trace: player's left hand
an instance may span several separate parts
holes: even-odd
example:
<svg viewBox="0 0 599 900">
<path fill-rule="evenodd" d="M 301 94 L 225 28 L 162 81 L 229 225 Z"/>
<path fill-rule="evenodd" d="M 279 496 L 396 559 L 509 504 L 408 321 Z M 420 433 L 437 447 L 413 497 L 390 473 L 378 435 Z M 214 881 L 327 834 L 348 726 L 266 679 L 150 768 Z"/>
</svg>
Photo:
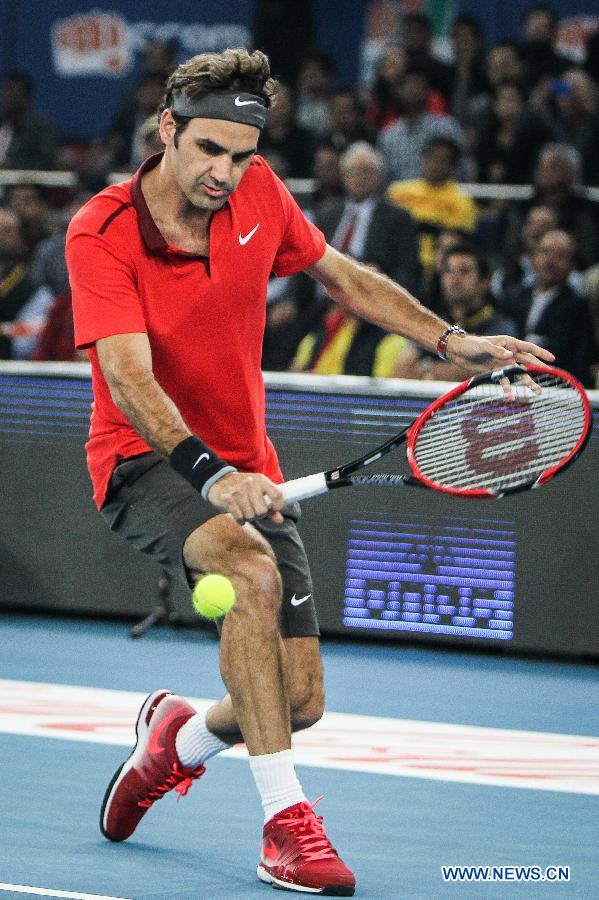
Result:
<svg viewBox="0 0 599 900">
<path fill-rule="evenodd" d="M 485 337 L 470 335 L 453 334 L 448 337 L 447 348 L 447 359 L 473 374 L 495 370 L 518 364 L 541 365 L 554 362 L 555 357 L 551 352 L 533 343 L 505 335 Z M 519 380 L 536 392 L 538 388 L 529 376 L 523 375 Z M 506 379 L 501 381 L 507 396 L 511 396 L 510 382 Z"/>
</svg>

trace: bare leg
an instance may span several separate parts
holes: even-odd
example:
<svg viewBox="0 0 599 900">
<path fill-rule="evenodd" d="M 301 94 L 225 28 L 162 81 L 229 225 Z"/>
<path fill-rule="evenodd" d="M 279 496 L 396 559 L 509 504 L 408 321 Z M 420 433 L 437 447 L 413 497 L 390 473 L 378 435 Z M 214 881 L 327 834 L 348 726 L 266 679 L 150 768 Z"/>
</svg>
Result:
<svg viewBox="0 0 599 900">
<path fill-rule="evenodd" d="M 291 703 L 289 693 L 286 652 L 278 631 L 278 612 L 281 600 L 280 578 L 271 548 L 258 532 L 250 526 L 241 527 L 227 514 L 211 520 L 191 534 L 184 547 L 184 560 L 192 571 L 218 572 L 230 578 L 236 588 L 237 602 L 224 621 L 221 638 L 221 673 L 230 695 L 210 711 L 209 722 L 223 740 L 238 740 L 242 734 L 251 756 L 274 753 L 290 748 L 291 739 Z"/>
<path fill-rule="evenodd" d="M 291 728 L 293 732 L 311 727 L 321 718 L 324 704 L 323 678 L 318 639 L 313 637 L 281 639 L 288 677 L 291 712 Z M 229 693 L 207 712 L 206 723 L 209 730 L 223 741 L 232 744 L 244 741 L 238 725 L 231 698 Z"/>
</svg>

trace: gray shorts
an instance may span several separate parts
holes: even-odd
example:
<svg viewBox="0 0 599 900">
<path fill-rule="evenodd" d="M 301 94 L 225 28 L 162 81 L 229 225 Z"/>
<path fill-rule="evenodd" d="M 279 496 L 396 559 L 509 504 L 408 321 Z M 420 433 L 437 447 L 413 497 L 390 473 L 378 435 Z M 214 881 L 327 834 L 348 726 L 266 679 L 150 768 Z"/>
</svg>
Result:
<svg viewBox="0 0 599 900">
<path fill-rule="evenodd" d="M 172 576 L 190 585 L 190 577 L 183 560 L 183 545 L 193 531 L 221 512 L 202 500 L 198 493 L 170 467 L 167 461 L 157 453 L 151 452 L 121 461 L 114 469 L 101 513 L 111 530 L 153 559 Z M 310 570 L 304 547 L 296 526 L 300 513 L 299 503 L 292 503 L 283 509 L 284 524 L 275 524 L 269 517 L 253 520 L 251 524 L 265 537 L 274 552 L 282 579 L 283 597 L 280 619 L 280 630 L 283 637 L 319 636 Z"/>
</svg>

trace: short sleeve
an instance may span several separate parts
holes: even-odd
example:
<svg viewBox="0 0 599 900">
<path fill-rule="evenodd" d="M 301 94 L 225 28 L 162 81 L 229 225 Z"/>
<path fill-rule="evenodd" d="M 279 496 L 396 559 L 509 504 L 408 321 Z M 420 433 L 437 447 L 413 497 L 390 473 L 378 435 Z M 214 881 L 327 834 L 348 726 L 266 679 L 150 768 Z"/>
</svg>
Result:
<svg viewBox="0 0 599 900">
<path fill-rule="evenodd" d="M 281 180 L 273 174 L 281 202 L 284 228 L 282 238 L 273 265 L 273 270 L 277 276 L 289 276 L 310 266 L 317 262 L 324 254 L 326 247 L 325 237 L 319 229 L 307 219 L 299 206 Z"/>
<path fill-rule="evenodd" d="M 125 254 L 122 254 L 101 235 L 83 231 L 70 232 L 67 236 L 66 256 L 71 288 L 76 347 L 80 349 L 89 347 L 102 338 L 118 334 L 148 332 L 136 285 L 135 273 Z"/>
</svg>

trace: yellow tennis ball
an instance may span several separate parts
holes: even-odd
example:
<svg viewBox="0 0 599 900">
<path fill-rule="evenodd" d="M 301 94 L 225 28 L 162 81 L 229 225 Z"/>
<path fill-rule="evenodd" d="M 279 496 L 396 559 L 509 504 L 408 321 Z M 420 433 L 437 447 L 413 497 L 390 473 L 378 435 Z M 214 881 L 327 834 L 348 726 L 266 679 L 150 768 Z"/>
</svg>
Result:
<svg viewBox="0 0 599 900">
<path fill-rule="evenodd" d="M 195 609 L 199 614 L 207 618 L 214 619 L 225 615 L 234 606 L 236 599 L 235 589 L 231 581 L 227 578 L 219 574 L 209 574 L 204 576 L 196 583 L 192 595 L 192 602 Z"/>
</svg>

